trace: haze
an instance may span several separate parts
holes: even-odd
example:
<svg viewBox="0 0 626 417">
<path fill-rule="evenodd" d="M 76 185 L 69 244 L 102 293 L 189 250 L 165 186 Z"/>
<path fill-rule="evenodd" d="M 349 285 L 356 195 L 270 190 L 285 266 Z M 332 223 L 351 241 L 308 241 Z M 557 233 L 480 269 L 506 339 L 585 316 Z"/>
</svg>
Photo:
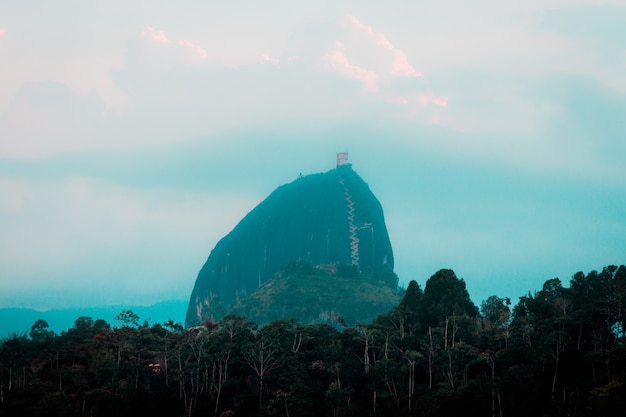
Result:
<svg viewBox="0 0 626 417">
<path fill-rule="evenodd" d="M 50 308 L 149 303 L 188 297 L 199 270 L 217 241 L 276 187 L 307 174 L 334 169 L 336 152 L 349 151 L 351 163 L 382 203 L 395 256 L 396 271 L 405 286 L 413 278 L 422 285 L 440 268 L 450 268 L 466 281 L 472 300 L 478 304 L 492 294 L 515 300 L 555 276 L 567 282 L 573 273 L 626 263 L 626 2 L 618 1 L 430 2 L 262 2 L 180 2 L 163 5 L 145 1 L 71 1 L 41 2 L 4 0 L 0 6 L 0 307 Z"/>
</svg>

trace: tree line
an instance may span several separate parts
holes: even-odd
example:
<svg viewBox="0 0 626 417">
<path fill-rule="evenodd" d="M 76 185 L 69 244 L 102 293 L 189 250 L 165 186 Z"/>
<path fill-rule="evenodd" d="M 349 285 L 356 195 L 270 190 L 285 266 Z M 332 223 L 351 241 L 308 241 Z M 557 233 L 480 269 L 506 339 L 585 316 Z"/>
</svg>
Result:
<svg viewBox="0 0 626 417">
<path fill-rule="evenodd" d="M 320 324 L 303 325 L 293 320 L 278 320 L 261 327 L 241 316 L 227 316 L 186 330 L 174 322 L 149 325 L 131 311 L 120 312 L 114 325 L 87 317 L 79 317 L 71 328 L 58 335 L 49 331 L 46 321 L 36 321 L 27 335 L 6 336 L 0 343 L 0 416 L 290 416 L 450 416 L 461 415 L 495 417 L 516 416 L 626 416 L 626 267 L 607 266 L 600 272 L 576 273 L 566 287 L 558 278 L 546 281 L 540 291 L 522 296 L 514 306 L 509 299 L 491 296 L 478 307 L 470 300 L 464 281 L 449 270 L 440 270 L 426 282 L 424 289 L 412 280 L 399 304 L 372 322 L 349 327 Z"/>
</svg>

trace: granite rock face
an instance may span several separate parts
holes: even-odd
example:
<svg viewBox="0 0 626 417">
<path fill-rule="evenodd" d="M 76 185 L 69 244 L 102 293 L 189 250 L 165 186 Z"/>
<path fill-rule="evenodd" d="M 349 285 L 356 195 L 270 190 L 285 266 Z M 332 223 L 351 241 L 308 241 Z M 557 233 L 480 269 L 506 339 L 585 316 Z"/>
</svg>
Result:
<svg viewBox="0 0 626 417">
<path fill-rule="evenodd" d="M 232 231 L 218 242 L 200 271 L 191 295 L 186 317 L 186 326 L 193 326 L 205 318 L 216 315 L 216 306 L 233 304 L 239 300 L 250 295 L 270 279 L 290 261 L 300 261 L 316 265 L 344 264 L 356 265 L 362 270 L 393 270 L 393 255 L 381 205 L 368 186 L 348 163 L 328 172 L 305 176 L 278 188 L 242 219 Z"/>
</svg>

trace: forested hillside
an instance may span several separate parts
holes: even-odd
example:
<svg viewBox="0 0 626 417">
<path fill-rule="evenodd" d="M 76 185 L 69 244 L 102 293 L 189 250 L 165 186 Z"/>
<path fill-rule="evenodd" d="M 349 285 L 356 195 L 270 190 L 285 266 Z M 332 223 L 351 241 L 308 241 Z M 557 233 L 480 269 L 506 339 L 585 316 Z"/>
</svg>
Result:
<svg viewBox="0 0 626 417">
<path fill-rule="evenodd" d="M 459 416 L 626 416 L 626 340 L 625 333 L 626 267 L 608 266 L 600 272 L 576 273 L 568 284 L 557 279 L 547 280 L 540 291 L 522 296 L 516 304 L 494 295 L 477 307 L 470 299 L 464 284 L 451 270 L 440 270 L 428 280 L 423 290 L 413 280 L 398 305 L 369 323 L 348 327 L 321 324 L 301 325 L 291 320 L 276 320 L 262 328 L 240 316 L 231 316 L 187 330 L 172 322 L 147 326 L 131 311 L 121 312 L 114 324 L 79 316 L 73 328 L 59 335 L 49 332 L 45 322 L 36 322 L 28 335 L 4 338 L 0 352 L 0 416 Z"/>
<path fill-rule="evenodd" d="M 221 311 L 214 312 L 215 307 L 201 313 L 206 317 L 222 317 L 229 314 L 242 315 L 262 326 L 276 320 L 286 318 L 294 318 L 302 324 L 323 324 L 351 326 L 357 323 L 371 322 L 377 316 L 390 310 L 397 304 L 402 296 L 402 290 L 398 289 L 398 277 L 387 269 L 360 271 L 357 266 L 342 264 L 314 266 L 307 262 L 293 261 L 289 263 L 270 280 L 251 295 L 241 299 L 231 307 L 223 304 L 216 304 Z"/>
</svg>

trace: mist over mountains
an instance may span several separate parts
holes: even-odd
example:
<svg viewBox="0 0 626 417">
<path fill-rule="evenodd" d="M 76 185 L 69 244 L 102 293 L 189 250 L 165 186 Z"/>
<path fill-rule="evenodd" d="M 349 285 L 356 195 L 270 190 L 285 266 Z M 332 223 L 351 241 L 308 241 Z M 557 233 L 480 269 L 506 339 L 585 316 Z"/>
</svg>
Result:
<svg viewBox="0 0 626 417">
<path fill-rule="evenodd" d="M 49 330 L 58 334 L 72 327 L 77 318 L 81 316 L 91 317 L 95 319 L 103 319 L 110 323 L 115 323 L 114 317 L 124 310 L 130 310 L 139 316 L 141 322 L 148 321 L 149 324 L 163 323 L 171 319 L 176 323 L 182 324 L 184 320 L 184 314 L 187 304 L 187 300 L 169 300 L 146 306 L 120 305 L 116 306 L 97 306 L 81 308 L 55 309 L 45 311 L 23 308 L 0 308 L 0 336 L 5 336 L 14 333 L 20 334 L 29 331 L 34 323 L 38 320 L 45 320 L 49 325 Z"/>
</svg>

